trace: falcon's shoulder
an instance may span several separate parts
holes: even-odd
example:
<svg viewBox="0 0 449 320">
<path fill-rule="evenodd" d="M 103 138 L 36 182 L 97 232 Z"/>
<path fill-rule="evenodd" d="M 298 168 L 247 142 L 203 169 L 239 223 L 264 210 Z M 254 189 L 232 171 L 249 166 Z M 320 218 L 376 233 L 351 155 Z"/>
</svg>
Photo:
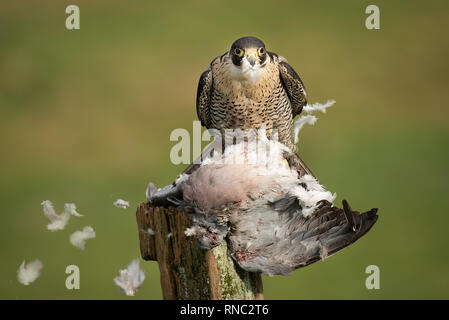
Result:
<svg viewBox="0 0 449 320">
<path fill-rule="evenodd" d="M 217 57 L 213 59 L 208 68 L 201 74 L 198 85 L 196 102 L 197 116 L 201 122 L 202 126 L 209 127 L 210 108 L 212 89 L 213 91 L 213 66 L 221 61 L 226 54 L 226 53 L 221 56 Z"/>
<path fill-rule="evenodd" d="M 278 61 L 278 67 L 280 76 L 283 86 L 286 91 L 291 103 L 293 117 L 301 113 L 302 109 L 307 103 L 307 95 L 305 87 L 301 79 L 294 69 L 291 67 L 285 58 L 274 53 L 269 52 L 270 57 Z"/>
<path fill-rule="evenodd" d="M 201 74 L 198 85 L 196 103 L 197 116 L 200 121 L 202 126 L 208 126 L 209 112 L 213 80 L 211 67 L 210 67 Z"/>
</svg>

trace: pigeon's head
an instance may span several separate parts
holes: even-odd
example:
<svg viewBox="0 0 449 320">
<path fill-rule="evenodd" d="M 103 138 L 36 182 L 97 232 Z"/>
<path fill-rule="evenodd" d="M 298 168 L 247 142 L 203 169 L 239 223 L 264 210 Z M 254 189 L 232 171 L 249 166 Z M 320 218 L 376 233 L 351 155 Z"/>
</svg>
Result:
<svg viewBox="0 0 449 320">
<path fill-rule="evenodd" d="M 209 233 L 205 233 L 198 235 L 197 238 L 198 245 L 201 249 L 206 250 L 210 250 L 217 246 L 222 242 L 223 238 L 224 237 L 219 234 Z"/>
<path fill-rule="evenodd" d="M 207 217 L 203 215 L 196 214 L 193 218 L 194 224 L 194 230 L 193 235 L 195 235 L 197 239 L 198 245 L 201 249 L 209 250 L 219 245 L 223 240 L 227 234 L 229 230 L 227 226 L 219 223 L 212 217 Z"/>
</svg>

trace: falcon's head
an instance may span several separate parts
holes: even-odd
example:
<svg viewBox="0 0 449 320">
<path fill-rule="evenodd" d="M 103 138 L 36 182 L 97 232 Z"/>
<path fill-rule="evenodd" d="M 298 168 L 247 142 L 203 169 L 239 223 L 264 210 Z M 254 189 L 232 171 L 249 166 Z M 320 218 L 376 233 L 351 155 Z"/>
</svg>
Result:
<svg viewBox="0 0 449 320">
<path fill-rule="evenodd" d="M 260 73 L 267 62 L 267 54 L 264 42 L 255 37 L 244 37 L 237 40 L 233 43 L 229 52 L 229 55 L 232 61 L 234 74 L 236 78 L 240 78 L 243 80 L 249 80 L 256 81 Z"/>
</svg>

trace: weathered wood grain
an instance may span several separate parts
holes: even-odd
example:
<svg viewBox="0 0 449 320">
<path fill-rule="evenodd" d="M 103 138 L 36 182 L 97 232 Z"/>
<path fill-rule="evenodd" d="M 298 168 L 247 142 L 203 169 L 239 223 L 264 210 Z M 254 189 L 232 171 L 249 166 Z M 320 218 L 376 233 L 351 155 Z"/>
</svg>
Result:
<svg viewBox="0 0 449 320">
<path fill-rule="evenodd" d="M 137 209 L 136 215 L 138 227 L 141 254 L 143 259 L 157 261 L 159 266 L 163 299 L 263 299 L 263 291 L 261 275 L 247 272 L 240 268 L 228 255 L 225 241 L 219 246 L 210 251 L 200 250 L 194 237 L 185 237 L 184 230 L 192 225 L 186 213 L 179 211 L 174 208 L 155 207 L 143 202 Z"/>
</svg>

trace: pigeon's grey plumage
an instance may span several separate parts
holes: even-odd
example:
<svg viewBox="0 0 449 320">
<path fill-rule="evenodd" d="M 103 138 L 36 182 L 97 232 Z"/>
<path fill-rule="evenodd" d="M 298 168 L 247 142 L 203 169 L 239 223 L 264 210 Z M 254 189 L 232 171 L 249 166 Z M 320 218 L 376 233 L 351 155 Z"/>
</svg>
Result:
<svg viewBox="0 0 449 320">
<path fill-rule="evenodd" d="M 161 204 L 160 199 L 168 199 L 169 203 L 177 205 L 179 209 L 188 213 L 192 219 L 193 227 L 187 232 L 197 237 L 201 248 L 210 249 L 218 245 L 226 238 L 228 245 L 228 251 L 234 260 L 245 270 L 270 275 L 281 274 L 285 275 L 300 267 L 305 266 L 324 258 L 351 244 L 365 234 L 377 220 L 376 208 L 364 214 L 352 211 L 344 202 L 344 210 L 331 206 L 335 196 L 323 188 L 313 176 L 309 175 L 300 177 L 296 171 L 287 167 L 282 159 L 282 149 L 270 142 L 270 148 L 274 148 L 275 154 L 256 163 L 229 164 L 215 160 L 206 161 L 193 172 L 180 178 L 177 183 L 157 191 L 152 185 L 148 199 L 154 204 Z M 236 147 L 223 155 L 224 159 L 233 155 L 247 160 L 249 152 L 240 150 Z"/>
</svg>

